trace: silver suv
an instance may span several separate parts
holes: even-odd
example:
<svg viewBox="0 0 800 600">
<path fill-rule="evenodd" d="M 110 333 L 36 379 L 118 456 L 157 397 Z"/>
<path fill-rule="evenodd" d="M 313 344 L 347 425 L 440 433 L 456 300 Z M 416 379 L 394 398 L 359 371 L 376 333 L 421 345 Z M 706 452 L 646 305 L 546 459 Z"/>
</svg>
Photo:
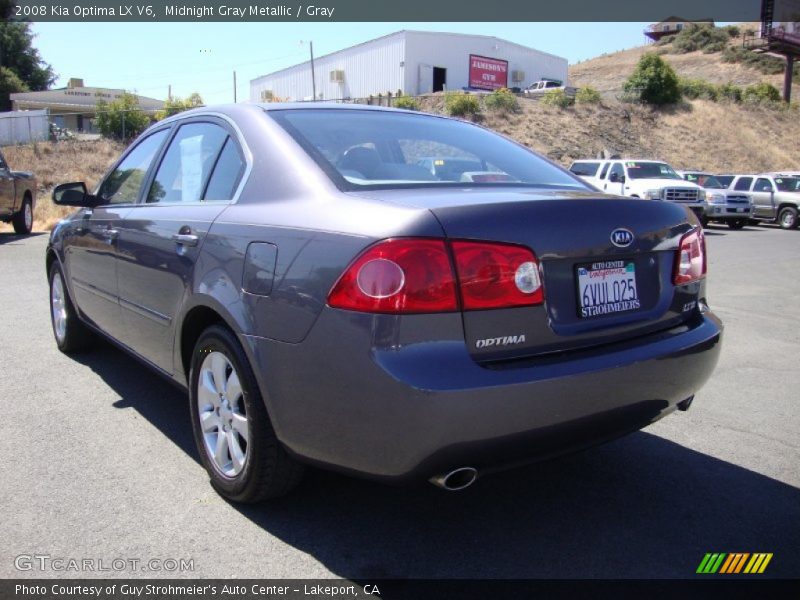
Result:
<svg viewBox="0 0 800 600">
<path fill-rule="evenodd" d="M 725 223 L 732 229 L 742 229 L 748 222 L 752 213 L 752 202 L 749 195 L 743 193 L 727 190 L 725 185 L 713 175 L 699 171 L 676 171 L 682 178 L 700 186 L 705 190 L 705 201 L 702 214 L 697 214 L 704 228 L 711 222 Z"/>
<path fill-rule="evenodd" d="M 752 199 L 753 207 L 752 219 L 758 221 L 776 222 L 782 229 L 794 229 L 798 227 L 798 213 L 800 209 L 800 178 L 794 177 L 787 177 L 771 174 L 761 174 L 757 175 L 736 175 L 729 186 L 734 191 L 748 192 Z"/>
</svg>

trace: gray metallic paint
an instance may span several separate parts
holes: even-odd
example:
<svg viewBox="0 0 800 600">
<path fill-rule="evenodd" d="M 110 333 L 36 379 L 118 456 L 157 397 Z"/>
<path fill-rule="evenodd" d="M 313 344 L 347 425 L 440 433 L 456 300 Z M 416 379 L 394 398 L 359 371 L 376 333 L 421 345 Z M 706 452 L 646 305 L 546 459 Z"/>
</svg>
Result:
<svg viewBox="0 0 800 600">
<path fill-rule="evenodd" d="M 108 218 L 121 227 L 119 250 L 83 243 L 89 212 L 89 227 L 107 227 L 103 208 L 79 211 L 53 230 L 48 250 L 61 264 L 80 315 L 180 385 L 186 386 L 180 342 L 187 317 L 200 307 L 212 310 L 237 334 L 251 363 L 279 439 L 300 459 L 386 479 L 427 476 L 469 460 L 472 467 L 558 453 L 645 426 L 697 391 L 711 374 L 719 354 L 722 325 L 704 306 L 705 286 L 703 281 L 676 289 L 669 279 L 679 237 L 697 224 L 685 209 L 666 203 L 614 198 L 594 192 L 532 191 L 507 188 L 462 190 L 417 189 L 343 193 L 283 129 L 265 114 L 266 107 L 239 105 L 190 111 L 159 123 L 159 128 L 208 115 L 224 120 L 237 137 L 248 163 L 233 201 L 194 206 L 156 205 L 119 206 Z M 326 295 L 346 267 L 364 248 L 381 239 L 409 236 L 505 241 L 531 246 L 542 261 L 547 303 L 543 306 L 471 313 L 391 316 L 349 312 L 326 307 Z M 574 315 L 575 299 L 568 297 L 573 265 L 599 256 L 630 256 L 655 287 L 642 312 L 583 322 Z M 92 253 L 106 260 L 118 253 L 119 285 L 106 290 L 105 311 L 91 308 L 98 301 L 76 284 L 81 274 L 69 258 L 76 252 Z M 271 289 L 254 290 L 245 281 L 247 249 L 255 242 L 276 247 Z M 476 338 L 523 333 L 529 341 L 525 348 L 503 351 L 475 349 Z M 169 236 L 189 224 L 203 239 L 182 257 Z M 621 225 L 637 234 L 631 248 L 614 248 L 606 236 Z M 682 310 L 691 301 L 700 301 L 691 312 Z M 122 219 L 134 211 L 136 220 Z"/>
</svg>

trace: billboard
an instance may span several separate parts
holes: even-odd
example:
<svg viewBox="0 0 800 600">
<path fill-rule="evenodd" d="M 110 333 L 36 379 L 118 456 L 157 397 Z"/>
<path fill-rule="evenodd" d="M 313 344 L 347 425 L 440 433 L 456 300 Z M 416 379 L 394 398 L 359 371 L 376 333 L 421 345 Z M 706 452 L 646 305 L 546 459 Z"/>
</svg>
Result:
<svg viewBox="0 0 800 600">
<path fill-rule="evenodd" d="M 772 39 L 778 40 L 788 45 L 800 48 L 800 0 L 762 0 L 762 36 L 765 32 Z"/>
<path fill-rule="evenodd" d="M 508 62 L 504 60 L 474 55 L 469 55 L 469 87 L 478 89 L 493 90 L 505 87 L 508 87 Z"/>
</svg>

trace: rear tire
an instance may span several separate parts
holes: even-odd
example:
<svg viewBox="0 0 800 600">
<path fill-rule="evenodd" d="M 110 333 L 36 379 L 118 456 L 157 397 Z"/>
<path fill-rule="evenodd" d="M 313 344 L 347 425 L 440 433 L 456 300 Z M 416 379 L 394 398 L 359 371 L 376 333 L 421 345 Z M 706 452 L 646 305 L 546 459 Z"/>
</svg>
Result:
<svg viewBox="0 0 800 600">
<path fill-rule="evenodd" d="M 300 482 L 305 468 L 290 456 L 277 438 L 248 359 L 235 336 L 225 327 L 214 325 L 205 330 L 196 343 L 191 360 L 190 377 L 190 410 L 194 436 L 202 462 L 209 475 L 212 486 L 223 496 L 234 502 L 253 503 L 285 495 Z"/>
<path fill-rule="evenodd" d="M 700 216 L 699 219 L 700 223 L 703 228 L 707 228 L 709 224 L 709 221 L 708 217 L 702 216 Z"/>
<path fill-rule="evenodd" d="M 50 308 L 51 322 L 55 340 L 60 351 L 69 354 L 86 350 L 90 348 L 94 339 L 92 332 L 80 321 L 70 297 L 58 262 L 54 261 L 51 266 L 49 275 L 50 289 Z"/>
<path fill-rule="evenodd" d="M 746 222 L 743 220 L 731 220 L 727 223 L 729 227 L 729 228 L 733 230 L 739 230 L 743 228 L 745 226 Z"/>
<path fill-rule="evenodd" d="M 778 219 L 779 226 L 783 229 L 794 229 L 798 227 L 798 212 L 796 208 L 790 207 L 785 207 L 779 212 Z"/>
<path fill-rule="evenodd" d="M 29 197 L 26 196 L 20 211 L 13 216 L 12 222 L 14 230 L 18 234 L 26 235 L 31 233 L 33 224 L 33 212 L 32 203 Z"/>
</svg>

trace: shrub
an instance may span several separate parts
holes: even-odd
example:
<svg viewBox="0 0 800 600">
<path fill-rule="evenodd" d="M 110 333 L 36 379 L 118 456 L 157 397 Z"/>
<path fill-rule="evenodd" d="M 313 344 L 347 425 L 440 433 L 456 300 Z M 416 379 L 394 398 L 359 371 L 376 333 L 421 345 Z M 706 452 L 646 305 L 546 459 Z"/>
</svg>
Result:
<svg viewBox="0 0 800 600">
<path fill-rule="evenodd" d="M 718 86 L 718 98 L 734 102 L 740 102 L 742 99 L 742 88 L 729 82 Z"/>
<path fill-rule="evenodd" d="M 512 112 L 518 110 L 519 106 L 518 99 L 508 88 L 500 88 L 485 97 L 484 104 L 488 110 L 500 112 Z"/>
<path fill-rule="evenodd" d="M 722 50 L 726 47 L 730 37 L 729 33 L 724 29 L 705 24 L 690 24 L 682 30 L 676 35 L 672 45 L 673 52 L 678 53 L 687 53 L 702 50 L 706 53 L 717 52 Z"/>
<path fill-rule="evenodd" d="M 577 92 L 575 98 L 576 103 L 581 104 L 599 104 L 601 101 L 601 95 L 596 89 L 590 86 L 586 86 L 580 88 Z"/>
<path fill-rule="evenodd" d="M 156 120 L 161 120 L 163 119 L 193 108 L 199 107 L 205 105 L 201 97 L 198 93 L 193 93 L 188 98 L 184 99 L 177 97 L 165 101 L 164 108 L 156 112 L 155 116 Z"/>
<path fill-rule="evenodd" d="M 104 136 L 124 141 L 135 137 L 150 124 L 150 118 L 139 108 L 137 96 L 126 92 L 117 99 L 109 103 L 103 100 L 97 101 L 97 127 Z"/>
<path fill-rule="evenodd" d="M 564 89 L 559 89 L 557 88 L 546 91 L 543 95 L 541 101 L 543 104 L 551 106 L 556 106 L 560 108 L 565 108 L 573 104 L 574 99 L 567 95 Z"/>
<path fill-rule="evenodd" d="M 750 104 L 767 104 L 781 102 L 781 95 L 778 89 L 766 82 L 752 85 L 744 89 L 742 96 L 743 101 Z"/>
<path fill-rule="evenodd" d="M 701 79 L 679 79 L 679 85 L 682 96 L 689 99 L 702 99 L 716 101 L 719 96 L 719 88 L 713 84 Z"/>
<path fill-rule="evenodd" d="M 722 61 L 730 63 L 742 63 L 756 69 L 765 74 L 780 74 L 784 72 L 786 63 L 784 59 L 763 54 L 758 54 L 750 50 L 737 46 L 730 46 L 723 51 L 722 56 Z M 800 75 L 800 62 L 794 65 L 794 75 Z"/>
<path fill-rule="evenodd" d="M 669 35 L 661 37 L 655 44 L 657 46 L 662 46 L 670 44 L 675 40 L 676 36 L 675 34 L 671 34 L 673 35 Z"/>
<path fill-rule="evenodd" d="M 629 97 L 636 97 L 643 102 L 657 105 L 677 103 L 680 99 L 680 92 L 678 78 L 671 66 L 660 57 L 653 53 L 646 53 L 640 59 L 635 70 L 624 85 L 625 94 Z"/>
<path fill-rule="evenodd" d="M 416 98 L 409 96 L 405 95 L 401 95 L 396 97 L 392 105 L 396 108 L 408 110 L 419 111 L 420 107 L 419 103 Z"/>
<path fill-rule="evenodd" d="M 730 38 L 736 38 L 740 36 L 741 32 L 738 26 L 730 25 L 723 28 L 723 30 L 727 32 Z"/>
<path fill-rule="evenodd" d="M 478 98 L 474 95 L 463 92 L 452 91 L 445 93 L 445 111 L 452 116 L 461 116 L 474 115 L 480 113 L 480 104 Z"/>
</svg>

